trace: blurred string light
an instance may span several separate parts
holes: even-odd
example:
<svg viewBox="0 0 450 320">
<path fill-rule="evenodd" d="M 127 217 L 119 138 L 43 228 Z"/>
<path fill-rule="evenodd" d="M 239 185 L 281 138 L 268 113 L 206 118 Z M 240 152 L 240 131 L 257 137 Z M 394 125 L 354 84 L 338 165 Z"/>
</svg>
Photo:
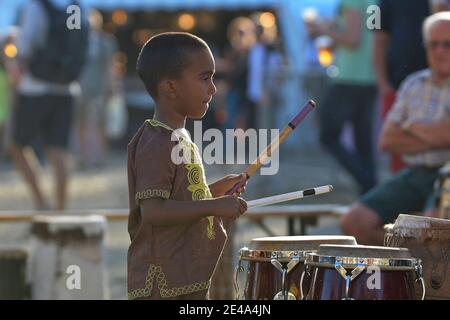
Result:
<svg viewBox="0 0 450 320">
<path fill-rule="evenodd" d="M 278 31 L 276 21 L 276 16 L 271 12 L 257 12 L 253 14 L 250 17 L 255 23 L 263 28 L 263 37 L 264 41 L 268 43 L 272 43 L 275 42 L 278 36 Z"/>
<path fill-rule="evenodd" d="M 181 29 L 186 31 L 189 30 L 193 29 L 196 23 L 195 19 L 193 15 L 188 13 L 184 13 L 180 15 L 178 19 L 178 25 Z"/>
<path fill-rule="evenodd" d="M 269 12 L 264 12 L 260 15 L 259 20 L 260 24 L 265 28 L 271 28 L 275 25 L 276 19 L 273 13 Z"/>
<path fill-rule="evenodd" d="M 128 20 L 128 16 L 126 12 L 123 10 L 115 10 L 112 14 L 112 19 L 113 23 L 119 26 L 122 26 L 126 24 Z"/>
<path fill-rule="evenodd" d="M 329 66 L 333 63 L 334 59 L 333 53 L 329 50 L 325 48 L 320 48 L 322 49 L 319 49 L 318 57 L 319 63 L 323 66 Z"/>
<path fill-rule="evenodd" d="M 333 63 L 334 59 L 334 55 L 332 49 L 332 40 L 330 37 L 326 36 L 320 36 L 315 40 L 315 44 L 318 51 L 318 58 L 319 62 L 322 66 L 327 67 L 331 65 Z"/>
<path fill-rule="evenodd" d="M 4 53 L 6 57 L 11 58 L 11 59 L 16 57 L 18 53 L 18 51 L 17 47 L 13 44 L 10 43 L 10 44 L 5 45 L 4 49 Z"/>
<path fill-rule="evenodd" d="M 303 20 L 306 23 L 311 23 L 315 21 L 316 21 L 319 16 L 318 10 L 314 7 L 307 7 L 303 9 L 301 13 Z"/>
<path fill-rule="evenodd" d="M 334 65 L 330 65 L 326 70 L 327 75 L 332 78 L 335 78 L 339 76 L 339 69 L 338 67 Z"/>
</svg>

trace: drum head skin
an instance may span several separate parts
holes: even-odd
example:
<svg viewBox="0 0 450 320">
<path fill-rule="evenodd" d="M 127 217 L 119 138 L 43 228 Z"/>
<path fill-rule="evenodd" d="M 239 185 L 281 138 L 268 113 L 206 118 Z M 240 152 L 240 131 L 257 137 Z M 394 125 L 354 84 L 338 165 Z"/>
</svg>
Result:
<svg viewBox="0 0 450 320">
<path fill-rule="evenodd" d="M 306 251 L 317 250 L 321 244 L 353 245 L 357 245 L 356 238 L 349 236 L 286 236 L 282 237 L 274 237 L 256 238 L 252 240 L 249 249 L 251 250 L 274 251 L 288 251 L 297 250 Z"/>
<path fill-rule="evenodd" d="M 418 216 L 404 214 L 400 214 L 397 218 L 395 224 L 397 226 L 402 226 L 412 228 L 420 228 L 426 226 L 432 226 L 430 225 L 440 226 L 445 229 L 450 229 L 450 220 L 430 217 Z"/>
<path fill-rule="evenodd" d="M 390 230 L 397 230 L 395 231 L 403 230 L 400 232 L 406 236 L 409 235 L 414 236 L 418 234 L 418 232 L 423 233 L 423 229 L 430 230 L 437 230 L 448 231 L 445 233 L 450 234 L 450 220 L 444 219 L 435 218 L 419 216 L 415 216 L 403 214 L 400 214 L 396 220 L 394 225 L 391 225 Z"/>
</svg>

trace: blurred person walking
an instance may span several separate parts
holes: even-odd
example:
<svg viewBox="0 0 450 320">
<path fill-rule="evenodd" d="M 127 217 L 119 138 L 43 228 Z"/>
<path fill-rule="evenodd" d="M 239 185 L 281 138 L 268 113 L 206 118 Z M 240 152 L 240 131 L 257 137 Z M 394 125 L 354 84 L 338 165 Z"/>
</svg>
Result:
<svg viewBox="0 0 450 320">
<path fill-rule="evenodd" d="M 255 24 L 255 41 L 249 50 L 248 57 L 248 66 L 246 91 L 248 114 L 248 123 L 249 127 L 254 128 L 261 125 L 256 117 L 261 111 L 262 104 L 265 99 L 264 88 L 265 62 L 267 53 L 266 50 L 266 45 L 263 39 L 264 28 L 260 25 Z"/>
<path fill-rule="evenodd" d="M 270 42 L 264 34 L 264 27 L 259 24 L 255 23 L 255 35 L 256 41 L 250 49 L 248 56 L 247 93 L 247 97 L 249 112 L 249 118 L 248 125 L 252 128 L 271 128 L 275 125 L 274 112 L 273 108 L 278 107 L 277 98 L 280 89 L 276 79 L 278 70 L 279 71 L 283 63 L 281 54 L 277 49 L 274 43 Z"/>
<path fill-rule="evenodd" d="M 77 112 L 77 132 L 80 150 L 79 166 L 83 168 L 96 167 L 103 167 L 107 155 L 108 145 L 108 139 L 106 133 L 106 116 L 107 106 L 110 99 L 117 91 L 118 79 L 113 71 L 114 63 L 114 57 L 118 50 L 118 46 L 114 37 L 102 31 L 103 21 L 101 13 L 96 10 L 92 10 L 89 17 L 90 29 L 87 59 L 80 78 L 81 94 L 81 100 Z"/>
<path fill-rule="evenodd" d="M 4 154 L 4 139 L 6 123 L 8 117 L 9 107 L 9 88 L 7 75 L 6 71 L 4 67 L 4 63 L 0 55 L 0 159 Z M 1 49 L 4 46 L 0 46 Z"/>
<path fill-rule="evenodd" d="M 16 67 L 16 64 L 12 63 L 12 59 L 14 58 L 17 49 L 15 43 L 17 32 L 16 28 L 11 28 L 0 33 L 0 158 L 7 157 L 7 149 L 9 145 L 10 135 L 11 110 L 15 94 L 14 93 L 14 87 L 19 71 Z"/>
<path fill-rule="evenodd" d="M 342 0 L 340 4 L 340 12 L 336 26 L 314 20 L 306 22 L 311 35 L 325 35 L 331 38 L 338 50 L 336 65 L 339 71 L 338 76 L 332 79 L 331 85 L 326 94 L 320 116 L 320 140 L 325 147 L 352 176 L 358 184 L 361 193 L 366 192 L 376 184 L 376 172 L 374 154 L 373 123 L 374 105 L 376 93 L 375 79 L 371 62 L 372 56 L 372 34 L 366 26 L 365 20 L 367 7 L 373 4 L 373 0 Z M 340 136 L 346 123 L 352 124 L 355 150 L 350 152 L 340 141 Z"/>
<path fill-rule="evenodd" d="M 227 62 L 227 78 L 229 86 L 229 90 L 227 94 L 227 115 L 226 128 L 240 128 L 245 130 L 253 125 L 254 118 L 252 106 L 247 96 L 248 78 L 248 65 L 249 53 L 256 41 L 255 24 L 250 18 L 244 17 L 238 17 L 231 22 L 228 28 L 228 36 L 230 47 L 225 52 L 225 59 Z"/>
<path fill-rule="evenodd" d="M 26 2 L 21 13 L 17 43 L 18 53 L 16 62 L 21 71 L 17 80 L 17 98 L 14 112 L 12 154 L 13 159 L 31 191 L 36 209 L 48 209 L 50 206 L 41 188 L 39 179 L 40 165 L 31 146 L 39 136 L 47 150 L 48 159 L 53 168 L 55 177 L 55 186 L 56 210 L 63 210 L 66 206 L 68 174 L 68 156 L 67 152 L 69 133 L 71 128 L 74 97 L 79 91 L 79 87 L 76 81 L 80 74 L 85 59 L 88 35 L 88 25 L 81 9 L 78 19 L 80 23 L 79 27 L 72 30 L 68 28 L 68 20 L 70 16 L 66 11 L 69 6 L 78 2 L 66 0 L 31 0 Z"/>
</svg>

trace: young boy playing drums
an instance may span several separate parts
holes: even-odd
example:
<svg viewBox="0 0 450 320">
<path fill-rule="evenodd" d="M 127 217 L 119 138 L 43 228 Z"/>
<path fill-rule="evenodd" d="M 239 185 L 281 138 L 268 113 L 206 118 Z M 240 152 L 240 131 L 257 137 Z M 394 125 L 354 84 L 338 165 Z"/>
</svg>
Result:
<svg viewBox="0 0 450 320">
<path fill-rule="evenodd" d="M 130 211 L 128 227 L 131 243 L 128 252 L 128 299 L 206 299 L 212 276 L 226 241 L 226 233 L 221 219 L 235 220 L 247 210 L 247 203 L 239 196 L 246 188 L 240 188 L 234 195 L 225 195 L 236 183 L 245 181 L 246 175 L 229 175 L 211 185 L 207 185 L 201 158 L 198 149 L 184 129 L 186 118 L 202 119 L 216 90 L 213 81 L 215 62 L 208 45 L 201 39 L 188 33 L 164 33 L 153 37 L 144 45 L 138 58 L 137 70 L 147 90 L 156 103 L 154 118 L 145 122 L 128 145 L 128 178 Z M 181 154 L 184 161 L 179 162 L 177 157 Z"/>
</svg>

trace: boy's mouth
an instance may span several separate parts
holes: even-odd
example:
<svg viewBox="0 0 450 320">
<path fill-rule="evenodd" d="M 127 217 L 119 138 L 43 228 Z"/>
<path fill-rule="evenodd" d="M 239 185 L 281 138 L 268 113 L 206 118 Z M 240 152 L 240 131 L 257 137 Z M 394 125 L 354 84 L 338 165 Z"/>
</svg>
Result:
<svg viewBox="0 0 450 320">
<path fill-rule="evenodd" d="M 209 104 L 211 102 L 212 98 L 211 96 L 209 99 L 208 97 L 208 99 L 203 101 L 204 104 Z"/>
</svg>

